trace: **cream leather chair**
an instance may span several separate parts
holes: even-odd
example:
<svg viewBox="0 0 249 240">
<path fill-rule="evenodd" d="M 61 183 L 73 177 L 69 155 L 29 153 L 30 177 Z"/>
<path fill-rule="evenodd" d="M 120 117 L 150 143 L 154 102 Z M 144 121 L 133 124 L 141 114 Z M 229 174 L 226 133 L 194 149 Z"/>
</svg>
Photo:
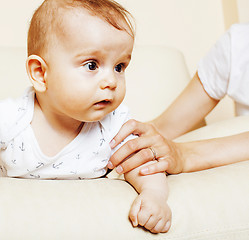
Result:
<svg viewBox="0 0 249 240">
<path fill-rule="evenodd" d="M 0 178 L 0 240 L 7 240 L 58 240 L 84 239 L 89 240 L 146 240 L 245 240 L 249 240 L 249 160 L 241 163 L 194 173 L 188 173 L 168 176 L 170 192 L 168 201 L 173 213 L 172 220 L 172 226 L 169 232 L 165 234 L 152 234 L 142 228 L 133 228 L 128 218 L 128 213 L 132 202 L 137 194 L 133 188 L 123 180 L 113 179 L 103 179 L 77 181 L 71 180 L 49 180 L 43 181 L 22 179 Z M 141 120 L 148 120 L 156 116 L 170 103 L 189 81 L 189 77 L 182 54 L 178 50 L 169 48 L 148 46 L 135 49 L 133 62 L 127 74 L 127 81 L 128 89 L 126 102 L 130 107 L 134 115 Z M 15 48 L 0 48 L 0 98 L 19 95 L 28 84 L 25 74 L 25 49 Z M 178 139 L 178 141 L 184 141 L 229 135 L 249 130 L 249 117 L 234 118 L 199 129 Z"/>
</svg>

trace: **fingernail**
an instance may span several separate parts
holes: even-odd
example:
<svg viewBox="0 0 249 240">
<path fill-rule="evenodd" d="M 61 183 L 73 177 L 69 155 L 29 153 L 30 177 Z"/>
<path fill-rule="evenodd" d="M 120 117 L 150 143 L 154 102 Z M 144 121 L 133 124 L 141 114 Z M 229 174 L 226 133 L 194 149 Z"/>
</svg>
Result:
<svg viewBox="0 0 249 240">
<path fill-rule="evenodd" d="M 132 224 L 134 227 L 137 226 L 137 222 L 135 217 L 133 216 L 131 219 Z"/>
<path fill-rule="evenodd" d="M 116 169 L 116 172 L 120 174 L 124 171 L 123 170 L 122 166 L 119 165 Z"/>
<path fill-rule="evenodd" d="M 148 174 L 149 173 L 149 169 L 147 168 L 143 168 L 139 171 L 143 174 Z"/>
<path fill-rule="evenodd" d="M 107 165 L 107 166 L 109 169 L 113 169 L 113 165 L 112 162 L 109 161 Z"/>
<path fill-rule="evenodd" d="M 109 144 L 112 149 L 114 146 L 116 141 L 113 139 L 112 140 Z"/>
<path fill-rule="evenodd" d="M 171 223 L 169 220 L 166 224 L 166 226 L 167 232 L 169 230 Z"/>
</svg>

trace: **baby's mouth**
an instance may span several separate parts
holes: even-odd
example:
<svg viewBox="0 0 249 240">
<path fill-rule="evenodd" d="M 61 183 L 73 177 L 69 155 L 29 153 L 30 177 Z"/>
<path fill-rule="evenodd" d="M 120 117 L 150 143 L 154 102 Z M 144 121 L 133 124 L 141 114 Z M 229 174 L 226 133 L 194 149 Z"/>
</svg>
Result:
<svg viewBox="0 0 249 240">
<path fill-rule="evenodd" d="M 111 100 L 101 100 L 103 101 L 96 102 L 94 105 L 98 107 L 103 108 L 111 104 Z"/>
<path fill-rule="evenodd" d="M 111 103 L 111 100 L 103 100 L 96 103 L 97 104 L 101 103 L 100 104 L 102 103 L 105 104 Z"/>
</svg>

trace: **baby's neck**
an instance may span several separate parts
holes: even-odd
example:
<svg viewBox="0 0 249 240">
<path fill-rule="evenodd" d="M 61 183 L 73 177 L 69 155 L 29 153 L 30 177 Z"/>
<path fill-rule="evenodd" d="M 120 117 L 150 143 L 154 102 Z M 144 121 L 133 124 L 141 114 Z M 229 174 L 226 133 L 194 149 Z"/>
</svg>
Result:
<svg viewBox="0 0 249 240">
<path fill-rule="evenodd" d="M 43 104 L 42 98 L 39 98 L 39 102 L 36 96 L 35 98 L 34 111 L 34 117 L 37 117 L 41 122 L 41 120 L 49 126 L 51 126 L 55 131 L 62 132 L 67 135 L 71 135 L 77 133 L 79 128 L 81 128 L 83 123 L 82 122 L 61 114 L 56 113 L 56 112 L 48 106 L 50 105 L 45 102 Z"/>
<path fill-rule="evenodd" d="M 31 123 L 31 126 L 36 137 L 38 143 L 42 152 L 46 155 L 51 157 L 55 155 L 59 152 L 73 140 L 80 132 L 84 124 L 83 122 L 76 122 L 78 121 L 70 122 L 66 122 L 61 119 L 53 117 L 51 118 L 49 114 L 46 114 L 46 111 L 42 111 L 42 110 L 37 100 L 35 102 L 33 119 Z"/>
</svg>

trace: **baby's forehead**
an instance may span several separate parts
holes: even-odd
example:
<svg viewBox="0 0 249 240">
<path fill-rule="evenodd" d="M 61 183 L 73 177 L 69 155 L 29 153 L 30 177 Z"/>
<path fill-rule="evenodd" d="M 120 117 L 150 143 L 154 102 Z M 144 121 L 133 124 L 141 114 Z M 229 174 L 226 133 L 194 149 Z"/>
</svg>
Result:
<svg viewBox="0 0 249 240">
<path fill-rule="evenodd" d="M 57 22 L 59 25 L 67 27 L 65 23 L 68 23 L 70 19 L 75 19 L 74 25 L 75 24 L 81 25 L 85 24 L 85 22 L 84 18 L 87 19 L 91 19 L 91 17 L 97 18 L 106 23 L 120 30 L 130 31 L 130 34 L 133 35 L 132 31 L 131 31 L 129 23 L 126 20 L 121 14 L 112 10 L 109 11 L 108 16 L 104 16 L 104 15 L 94 11 L 92 11 L 86 8 L 81 6 L 82 7 L 72 8 L 64 8 L 60 10 L 57 10 L 57 15 L 56 19 L 58 20 Z M 64 29 L 65 32 L 68 29 Z"/>
<path fill-rule="evenodd" d="M 97 31 L 101 31 L 96 25 L 104 24 L 103 28 L 107 26 L 108 28 L 116 31 L 117 32 L 122 32 L 126 34 L 133 35 L 129 33 L 129 27 L 127 23 L 122 19 L 117 16 L 113 15 L 113 17 L 117 23 L 120 27 L 120 29 L 118 29 L 105 19 L 101 16 L 97 15 L 93 13 L 87 9 L 81 7 L 81 8 L 70 9 L 66 9 L 66 11 L 62 11 L 58 14 L 57 23 L 58 24 L 54 24 L 54 32 L 56 37 L 60 40 L 69 40 L 78 36 L 79 35 L 87 37 L 84 33 L 84 30 L 91 28 L 98 36 Z"/>
<path fill-rule="evenodd" d="M 58 22 L 59 25 L 55 29 L 55 31 L 50 39 L 46 53 L 49 54 L 61 51 L 65 53 L 68 53 L 71 58 L 78 56 L 78 58 L 82 58 L 83 55 L 93 56 L 97 55 L 95 52 L 98 52 L 98 55 L 100 57 L 108 56 L 108 52 L 115 52 L 119 51 L 119 56 L 123 51 L 123 55 L 130 54 L 130 51 L 132 51 L 134 42 L 132 37 L 126 31 L 117 29 L 109 23 L 102 19 L 97 16 L 90 14 L 85 10 L 83 11 L 73 11 L 63 14 L 63 18 Z"/>
</svg>

